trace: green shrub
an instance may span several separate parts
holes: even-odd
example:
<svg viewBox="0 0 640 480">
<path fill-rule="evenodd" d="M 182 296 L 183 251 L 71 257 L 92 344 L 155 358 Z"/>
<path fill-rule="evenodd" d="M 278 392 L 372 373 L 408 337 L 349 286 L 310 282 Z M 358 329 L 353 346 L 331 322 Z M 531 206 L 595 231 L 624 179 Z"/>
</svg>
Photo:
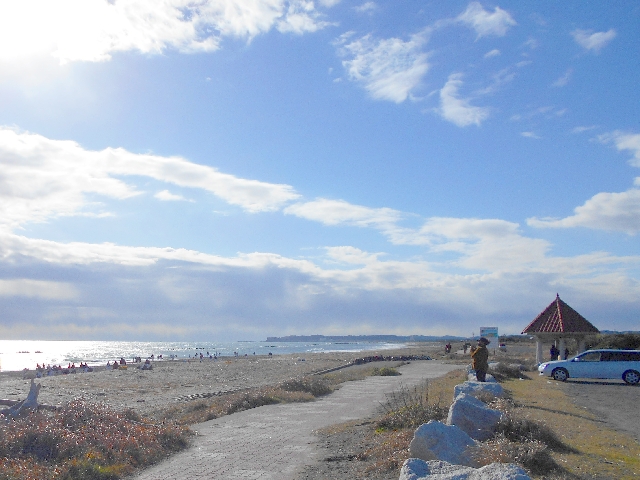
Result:
<svg viewBox="0 0 640 480">
<path fill-rule="evenodd" d="M 589 342 L 590 348 L 595 349 L 607 348 L 618 349 L 632 349 L 630 350 L 640 349 L 640 334 L 632 333 L 628 333 L 624 334 L 600 334 L 595 336 L 593 340 Z"/>
</svg>

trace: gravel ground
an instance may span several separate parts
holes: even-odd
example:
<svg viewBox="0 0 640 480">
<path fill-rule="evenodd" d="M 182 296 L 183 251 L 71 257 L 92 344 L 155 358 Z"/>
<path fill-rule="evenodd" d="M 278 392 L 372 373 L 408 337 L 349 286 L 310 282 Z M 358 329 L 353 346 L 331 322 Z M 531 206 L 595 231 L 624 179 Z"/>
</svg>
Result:
<svg viewBox="0 0 640 480">
<path fill-rule="evenodd" d="M 617 431 L 628 434 L 640 442 L 640 414 L 638 416 L 640 400 L 640 385 L 628 385 L 621 381 L 577 380 L 570 379 L 563 384 L 563 389 L 572 399 L 578 405 L 582 406 L 598 416 L 610 427 Z"/>
</svg>

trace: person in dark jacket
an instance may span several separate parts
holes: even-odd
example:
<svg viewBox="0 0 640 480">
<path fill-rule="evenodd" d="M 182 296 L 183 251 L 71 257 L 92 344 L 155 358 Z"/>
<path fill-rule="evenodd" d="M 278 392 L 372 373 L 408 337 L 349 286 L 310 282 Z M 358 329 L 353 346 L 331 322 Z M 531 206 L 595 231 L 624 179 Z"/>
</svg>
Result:
<svg viewBox="0 0 640 480">
<path fill-rule="evenodd" d="M 489 354 L 487 346 L 490 342 L 487 338 L 481 337 L 478 341 L 477 347 L 471 349 L 472 367 L 475 371 L 477 380 L 481 382 L 486 382 L 486 374 L 488 370 L 488 360 Z"/>
</svg>

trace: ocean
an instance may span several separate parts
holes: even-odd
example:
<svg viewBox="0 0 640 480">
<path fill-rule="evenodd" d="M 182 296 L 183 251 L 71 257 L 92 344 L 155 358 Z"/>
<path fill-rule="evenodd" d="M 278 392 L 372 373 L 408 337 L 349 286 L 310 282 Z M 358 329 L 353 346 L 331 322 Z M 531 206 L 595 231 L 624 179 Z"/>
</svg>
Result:
<svg viewBox="0 0 640 480">
<path fill-rule="evenodd" d="M 143 360 L 153 355 L 156 359 L 161 354 L 166 361 L 173 355 L 178 359 L 186 359 L 201 355 L 216 355 L 226 357 L 233 357 L 236 351 L 240 356 L 249 355 L 275 355 L 332 352 L 364 352 L 372 350 L 381 350 L 401 348 L 406 344 L 375 342 L 279 342 L 243 341 L 222 343 L 214 342 L 136 342 L 114 341 L 51 341 L 29 340 L 0 340 L 0 372 L 19 371 L 25 368 L 32 370 L 38 365 L 61 365 L 65 367 L 70 363 L 87 363 L 91 366 L 104 365 L 109 361 L 119 360 L 122 356 L 128 361 L 140 356 Z"/>
</svg>

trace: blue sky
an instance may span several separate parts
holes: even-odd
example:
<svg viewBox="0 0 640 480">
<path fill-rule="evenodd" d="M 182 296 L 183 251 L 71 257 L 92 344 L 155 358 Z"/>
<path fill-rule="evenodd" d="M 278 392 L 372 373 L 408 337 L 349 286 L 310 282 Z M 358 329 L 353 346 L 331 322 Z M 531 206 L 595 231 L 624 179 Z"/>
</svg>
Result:
<svg viewBox="0 0 640 480">
<path fill-rule="evenodd" d="M 0 337 L 14 339 L 260 340 L 271 334 L 471 334 L 483 326 L 498 326 L 501 333 L 518 333 L 558 294 L 600 329 L 637 330 L 640 324 L 640 156 L 639 91 L 640 5 L 636 2 L 469 2 L 306 0 L 8 0 L 0 6 Z"/>
</svg>

